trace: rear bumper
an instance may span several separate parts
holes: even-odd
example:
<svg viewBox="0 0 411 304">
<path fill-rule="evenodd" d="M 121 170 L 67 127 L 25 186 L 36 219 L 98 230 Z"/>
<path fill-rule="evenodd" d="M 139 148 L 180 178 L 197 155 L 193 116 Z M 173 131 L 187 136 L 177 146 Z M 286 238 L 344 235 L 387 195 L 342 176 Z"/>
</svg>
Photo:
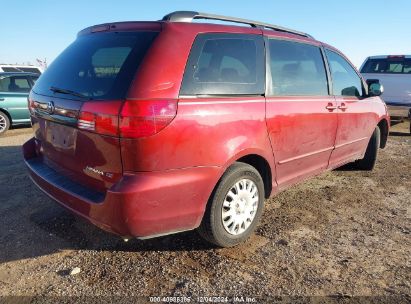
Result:
<svg viewBox="0 0 411 304">
<path fill-rule="evenodd" d="M 96 193 L 79 185 L 80 188 L 76 188 L 76 183 L 63 176 L 57 177 L 41 160 L 35 153 L 34 138 L 23 144 L 24 159 L 31 178 L 36 185 L 49 196 L 68 209 L 86 219 L 104 230 L 123 236 L 145 238 L 193 229 L 199 225 L 203 216 L 206 204 L 214 186 L 218 181 L 221 169 L 217 167 L 201 167 L 171 170 L 162 172 L 125 173 L 120 180 L 104 193 Z"/>
</svg>

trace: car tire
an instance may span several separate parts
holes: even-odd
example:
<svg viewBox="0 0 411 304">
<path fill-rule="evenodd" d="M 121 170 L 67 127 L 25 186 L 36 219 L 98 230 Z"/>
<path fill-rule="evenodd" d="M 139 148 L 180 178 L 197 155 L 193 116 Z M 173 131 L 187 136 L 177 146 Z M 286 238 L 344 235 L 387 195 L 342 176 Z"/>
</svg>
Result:
<svg viewBox="0 0 411 304">
<path fill-rule="evenodd" d="M 9 118 L 4 112 L 0 111 L 0 136 L 4 134 L 10 127 L 10 122 Z"/>
<path fill-rule="evenodd" d="M 209 200 L 201 223 L 197 231 L 204 239 L 220 247 L 231 247 L 243 242 L 252 234 L 260 220 L 263 211 L 264 203 L 264 183 L 258 171 L 253 167 L 245 163 L 237 162 L 230 166 L 221 178 L 214 190 Z"/>
<path fill-rule="evenodd" d="M 376 162 L 380 145 L 380 130 L 378 126 L 377 126 L 374 131 L 370 139 L 363 159 L 355 161 L 355 166 L 356 168 L 361 170 L 370 171 L 374 169 Z"/>
</svg>

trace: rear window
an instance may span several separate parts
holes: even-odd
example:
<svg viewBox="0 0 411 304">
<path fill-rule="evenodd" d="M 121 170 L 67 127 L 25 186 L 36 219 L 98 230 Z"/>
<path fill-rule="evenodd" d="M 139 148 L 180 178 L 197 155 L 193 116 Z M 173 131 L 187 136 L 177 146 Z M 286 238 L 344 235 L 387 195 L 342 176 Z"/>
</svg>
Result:
<svg viewBox="0 0 411 304">
<path fill-rule="evenodd" d="M 101 33 L 79 36 L 50 66 L 43 74 L 36 83 L 33 89 L 36 93 L 47 95 L 51 94 L 50 87 L 54 87 L 79 93 L 91 99 L 120 99 L 125 97 L 129 86 L 138 67 L 156 36 L 158 32 L 112 32 L 108 33 Z"/>
<path fill-rule="evenodd" d="M 18 67 L 18 69 L 25 72 L 38 73 L 40 74 L 41 72 L 38 68 L 24 67 Z"/>
<path fill-rule="evenodd" d="M 21 72 L 21 70 L 17 68 L 13 67 L 2 67 L 3 72 Z"/>
<path fill-rule="evenodd" d="M 411 74 L 411 59 L 394 57 L 393 58 L 379 59 L 369 59 L 362 68 L 361 73 L 380 73 L 403 74 Z"/>
</svg>

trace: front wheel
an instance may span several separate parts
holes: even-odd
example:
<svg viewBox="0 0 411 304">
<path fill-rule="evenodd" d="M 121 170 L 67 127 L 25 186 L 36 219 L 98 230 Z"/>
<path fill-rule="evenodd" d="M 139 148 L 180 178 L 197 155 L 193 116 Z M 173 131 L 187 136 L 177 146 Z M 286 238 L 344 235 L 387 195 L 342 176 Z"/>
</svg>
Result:
<svg viewBox="0 0 411 304">
<path fill-rule="evenodd" d="M 4 134 L 9 128 L 10 126 L 10 121 L 7 115 L 4 113 L 0 111 L 0 135 Z"/>
<path fill-rule="evenodd" d="M 370 171 L 374 169 L 376 162 L 380 145 L 380 130 L 378 126 L 377 126 L 374 131 L 370 139 L 363 159 L 359 160 L 358 160 L 354 163 L 356 168 L 363 170 Z"/>
<path fill-rule="evenodd" d="M 252 234 L 260 219 L 263 211 L 264 201 L 264 185 L 261 177 L 258 171 L 253 167 L 244 163 L 237 162 L 230 166 L 224 174 L 217 185 L 207 205 L 206 210 L 198 231 L 201 236 L 208 241 L 221 247 L 232 247 L 246 240 Z"/>
</svg>

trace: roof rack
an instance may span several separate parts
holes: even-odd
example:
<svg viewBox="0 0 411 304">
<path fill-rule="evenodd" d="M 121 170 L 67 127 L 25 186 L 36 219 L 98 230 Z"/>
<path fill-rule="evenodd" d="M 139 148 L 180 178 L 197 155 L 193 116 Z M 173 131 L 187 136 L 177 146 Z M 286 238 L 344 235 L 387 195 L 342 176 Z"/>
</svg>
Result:
<svg viewBox="0 0 411 304">
<path fill-rule="evenodd" d="M 195 19 L 201 19 L 218 20 L 231 22 L 238 23 L 247 24 L 253 27 L 260 28 L 266 28 L 274 30 L 298 35 L 309 38 L 313 38 L 312 36 L 306 33 L 275 25 L 256 21 L 239 18 L 225 16 L 198 12 L 192 11 L 175 11 L 163 17 L 162 21 L 177 22 L 191 22 Z"/>
</svg>

